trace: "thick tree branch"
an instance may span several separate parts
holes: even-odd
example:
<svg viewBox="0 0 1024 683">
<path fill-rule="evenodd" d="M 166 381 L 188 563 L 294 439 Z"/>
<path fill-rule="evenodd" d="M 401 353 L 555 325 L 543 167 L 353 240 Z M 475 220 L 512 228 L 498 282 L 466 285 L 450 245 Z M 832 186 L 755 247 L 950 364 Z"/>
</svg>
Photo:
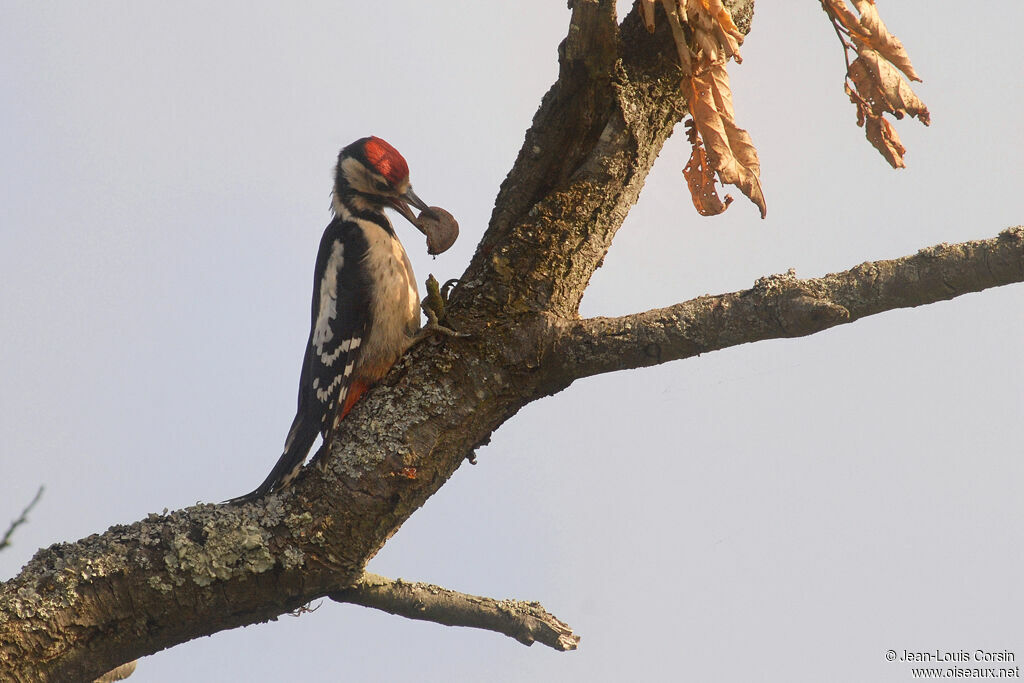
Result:
<svg viewBox="0 0 1024 683">
<path fill-rule="evenodd" d="M 664 308 L 616 318 L 597 318 L 572 322 L 558 340 L 555 357 L 567 373 L 582 377 L 611 371 L 654 365 L 736 345 L 773 338 L 803 336 L 889 310 L 924 305 L 997 286 L 1024 281 L 1024 226 L 1007 229 L 992 239 L 954 244 L 941 244 L 902 258 L 864 263 L 849 270 L 803 281 L 790 274 L 760 278 L 750 290 L 714 296 L 705 296 Z"/>
<path fill-rule="evenodd" d="M 614 3 L 607 0 L 576 1 L 569 35 L 559 52 L 560 77 L 544 97 L 511 172 L 501 186 L 489 226 L 453 298 L 452 321 L 457 330 L 524 312 L 548 312 L 565 317 L 575 315 L 589 279 L 602 261 L 615 234 L 638 197 L 650 169 L 676 124 L 688 112 L 674 40 L 666 21 L 658 22 L 655 34 L 650 36 L 635 6 L 619 27 L 617 41 L 604 18 L 614 14 Z M 725 3 L 742 32 L 749 32 L 754 0 L 732 0 Z M 596 54 L 583 54 L 580 43 L 596 47 Z"/>
<path fill-rule="evenodd" d="M 462 626 L 494 631 L 511 637 L 527 645 L 538 642 L 560 651 L 575 650 L 580 638 L 573 634 L 570 627 L 546 611 L 539 603 L 516 600 L 502 600 L 465 594 L 431 584 L 390 579 L 366 572 L 353 587 L 327 595 L 333 600 L 378 609 L 407 618 L 433 622 L 449 626 Z"/>
</svg>

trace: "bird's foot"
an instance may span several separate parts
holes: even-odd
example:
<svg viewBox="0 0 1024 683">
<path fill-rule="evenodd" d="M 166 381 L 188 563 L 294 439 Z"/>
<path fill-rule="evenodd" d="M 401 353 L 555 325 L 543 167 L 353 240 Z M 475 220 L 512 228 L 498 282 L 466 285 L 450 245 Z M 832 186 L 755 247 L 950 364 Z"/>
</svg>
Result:
<svg viewBox="0 0 1024 683">
<path fill-rule="evenodd" d="M 464 338 L 471 335 L 459 332 L 440 323 L 446 318 L 446 308 L 450 291 L 458 280 L 448 280 L 442 288 L 431 273 L 426 282 L 427 295 L 422 302 L 421 307 L 427 318 L 427 323 L 417 334 L 413 343 L 417 343 L 428 337 L 445 336 L 459 338 Z"/>
<path fill-rule="evenodd" d="M 443 336 L 457 338 L 465 338 L 471 336 L 467 333 L 459 332 L 439 323 L 436 315 L 431 309 L 424 308 L 428 319 L 427 324 L 420 329 L 413 341 L 414 345 L 429 337 L 437 338 L 439 336 Z"/>
</svg>

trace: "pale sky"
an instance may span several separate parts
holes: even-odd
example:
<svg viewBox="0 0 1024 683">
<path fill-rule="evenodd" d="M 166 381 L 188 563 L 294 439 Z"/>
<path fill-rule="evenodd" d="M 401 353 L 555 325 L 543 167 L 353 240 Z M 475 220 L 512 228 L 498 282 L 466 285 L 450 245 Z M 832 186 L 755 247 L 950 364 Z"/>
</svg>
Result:
<svg viewBox="0 0 1024 683">
<path fill-rule="evenodd" d="M 761 342 L 651 369 L 592 378 L 523 409 L 408 522 L 369 565 L 370 571 L 479 594 L 538 600 L 583 636 L 579 651 L 562 654 L 484 631 L 448 628 L 327 601 L 314 614 L 213 635 L 143 659 L 132 681 L 762 681 L 910 681 L 910 664 L 886 661 L 885 650 L 1010 650 L 1021 664 L 1024 367 L 1024 286 L 1015 285 L 922 308 L 890 312 L 803 339 Z M 419 277 L 455 278 L 465 268 L 541 97 L 557 76 L 556 49 L 570 18 L 564 2 L 218 3 L 2 2 L 0 6 L 0 271 L 4 272 L 0 305 L 0 526 L 46 485 L 43 500 L 0 558 L 0 576 L 9 577 L 40 547 L 81 537 L 161 511 L 236 496 L 258 485 L 277 458 L 294 410 L 316 247 L 328 219 L 332 164 L 340 146 L 368 134 L 383 136 L 408 158 L 416 193 L 458 217 L 462 238 L 450 251 L 432 261 L 418 232 L 396 220 Z M 730 66 L 738 119 L 759 146 L 768 220 L 740 197 L 721 218 L 701 218 L 693 211 L 681 174 L 688 151 L 681 128 L 669 143 L 584 300 L 584 315 L 618 315 L 750 286 L 758 277 L 791 269 L 806 278 L 946 242 L 986 238 L 1022 221 L 1024 70 L 1018 39 L 1024 4 L 1004 1 L 973 12 L 961 2 L 878 0 L 882 16 L 911 54 L 934 123 L 898 122 L 909 168 L 893 172 L 865 140 L 842 89 L 843 61 L 838 41 L 817 2 L 760 3 L 741 66 Z"/>
</svg>

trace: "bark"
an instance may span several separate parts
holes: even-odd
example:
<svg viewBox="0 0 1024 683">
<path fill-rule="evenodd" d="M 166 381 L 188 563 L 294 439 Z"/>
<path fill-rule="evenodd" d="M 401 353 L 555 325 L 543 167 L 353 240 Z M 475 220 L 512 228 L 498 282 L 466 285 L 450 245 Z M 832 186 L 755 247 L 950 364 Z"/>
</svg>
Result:
<svg viewBox="0 0 1024 683">
<path fill-rule="evenodd" d="M 685 111 L 671 37 L 664 21 L 650 37 L 635 10 L 617 27 L 611 0 L 574 0 L 569 36 L 559 50 L 560 75 L 542 102 L 512 171 L 502 185 L 489 226 L 449 305 L 447 324 L 472 336 L 415 346 L 345 420 L 329 445 L 288 490 L 247 505 L 197 505 L 39 551 L 17 577 L 0 586 L 0 670 L 15 681 L 87 681 L 120 664 L 194 638 L 242 625 L 272 620 L 315 599 L 356 586 L 370 557 L 496 428 L 529 402 L 562 389 L 580 376 L 658 362 L 770 336 L 793 336 L 892 307 L 916 305 L 1024 278 L 1024 240 L 1019 229 L 989 242 L 942 249 L 904 261 L 862 265 L 834 283 L 765 278 L 749 292 L 706 298 L 632 319 L 579 321 L 577 309 L 587 282 L 602 260 L 662 146 Z M 743 32 L 749 31 L 752 1 L 727 2 Z M 957 260 L 970 273 L 961 279 L 943 265 Z"/>
<path fill-rule="evenodd" d="M 919 306 L 953 298 L 960 295 L 1024 280 L 1024 227 L 1009 228 L 992 239 L 954 244 L 941 244 L 902 258 L 865 263 L 846 271 L 813 279 L 799 280 L 791 273 L 760 278 L 750 290 L 714 296 L 705 296 L 664 308 L 616 318 L 597 318 L 569 323 L 555 353 L 572 379 L 617 370 L 648 366 L 693 356 L 731 346 L 768 339 L 803 336 L 889 310 Z"/>
<path fill-rule="evenodd" d="M 528 646 L 537 641 L 559 651 L 575 650 L 580 640 L 566 624 L 547 612 L 539 603 L 514 600 L 502 600 L 466 594 L 430 584 L 388 579 L 378 575 L 367 573 L 352 587 L 329 595 L 332 600 L 376 608 L 406 618 L 429 621 L 445 625 L 471 627 L 494 631 L 511 637 Z"/>
</svg>

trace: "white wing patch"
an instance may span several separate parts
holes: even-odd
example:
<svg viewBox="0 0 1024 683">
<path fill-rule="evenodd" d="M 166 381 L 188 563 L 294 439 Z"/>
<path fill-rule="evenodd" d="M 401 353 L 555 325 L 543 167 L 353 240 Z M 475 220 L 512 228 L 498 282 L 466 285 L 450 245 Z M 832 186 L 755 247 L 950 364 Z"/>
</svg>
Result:
<svg viewBox="0 0 1024 683">
<path fill-rule="evenodd" d="M 347 375 L 336 375 L 325 389 L 316 389 L 316 398 L 322 402 L 326 402 L 330 398 L 332 393 L 342 382 Z"/>
<path fill-rule="evenodd" d="M 328 354 L 323 352 L 322 348 L 322 344 L 318 346 L 318 355 L 322 364 L 327 367 L 331 367 L 340 354 L 353 350 L 359 347 L 361 339 L 357 337 L 344 340 L 333 352 Z"/>
<path fill-rule="evenodd" d="M 331 328 L 331 321 L 337 317 L 338 274 L 344 262 L 343 256 L 344 248 L 342 242 L 337 240 L 332 243 L 331 254 L 328 260 L 320 285 L 320 298 L 317 317 L 314 328 L 312 341 L 317 353 L 326 365 L 330 365 L 341 351 L 340 347 L 335 353 L 325 356 L 323 346 L 333 338 L 333 332 Z"/>
<path fill-rule="evenodd" d="M 329 385 L 324 388 L 320 388 L 320 377 L 314 378 L 312 387 L 315 391 L 317 399 L 322 402 L 326 402 L 331 398 L 332 392 L 348 378 L 350 377 L 354 369 L 354 362 L 348 362 L 342 373 L 334 376 Z M 355 339 L 355 344 L 349 346 L 349 339 L 344 344 L 345 350 L 352 348 L 358 347 L 358 339 Z M 343 387 L 338 399 L 343 400 L 347 392 L 347 387 Z"/>
</svg>

